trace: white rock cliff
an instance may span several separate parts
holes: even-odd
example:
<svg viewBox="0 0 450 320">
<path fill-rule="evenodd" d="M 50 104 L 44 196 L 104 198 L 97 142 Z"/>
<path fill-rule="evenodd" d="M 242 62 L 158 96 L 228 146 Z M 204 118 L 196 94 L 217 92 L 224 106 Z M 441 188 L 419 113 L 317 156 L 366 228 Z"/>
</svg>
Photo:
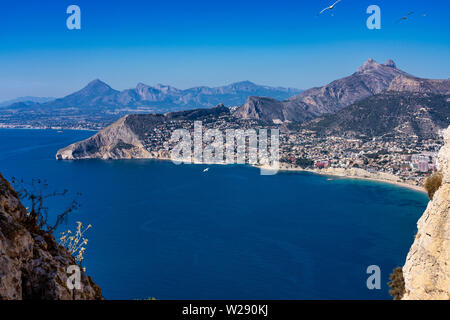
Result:
<svg viewBox="0 0 450 320">
<path fill-rule="evenodd" d="M 413 244 L 407 256 L 406 262 L 403 268 L 403 275 L 405 283 L 405 292 L 403 300 L 450 300 L 450 126 L 444 133 L 445 144 L 441 149 L 439 154 L 438 165 L 443 174 L 442 186 L 438 189 L 429 203 L 426 210 L 417 223 L 418 231 Z"/>
</svg>

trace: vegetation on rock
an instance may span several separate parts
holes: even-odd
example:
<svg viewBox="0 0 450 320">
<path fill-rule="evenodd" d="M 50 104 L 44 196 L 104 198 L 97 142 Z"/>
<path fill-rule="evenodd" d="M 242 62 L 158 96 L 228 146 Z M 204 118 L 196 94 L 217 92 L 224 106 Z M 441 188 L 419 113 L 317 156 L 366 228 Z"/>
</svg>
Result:
<svg viewBox="0 0 450 320">
<path fill-rule="evenodd" d="M 388 284 L 391 289 L 390 292 L 389 290 L 390 295 L 394 297 L 394 300 L 401 300 L 405 292 L 405 284 L 403 276 L 403 271 L 401 267 L 397 267 L 390 276 L 390 280 L 391 280 Z"/>
<path fill-rule="evenodd" d="M 431 200 L 432 200 L 435 193 L 440 187 L 442 183 L 443 176 L 441 172 L 436 172 L 425 180 L 424 187 L 427 192 L 430 199 Z"/>
</svg>

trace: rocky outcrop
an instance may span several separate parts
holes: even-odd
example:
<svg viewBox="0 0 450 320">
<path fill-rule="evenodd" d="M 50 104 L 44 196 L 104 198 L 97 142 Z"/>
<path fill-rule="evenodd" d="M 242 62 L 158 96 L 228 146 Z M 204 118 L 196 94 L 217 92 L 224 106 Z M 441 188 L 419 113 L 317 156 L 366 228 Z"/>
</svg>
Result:
<svg viewBox="0 0 450 320">
<path fill-rule="evenodd" d="M 90 158 L 113 159 L 150 158 L 150 155 L 138 137 L 130 128 L 126 123 L 126 119 L 130 116 L 125 116 L 106 128 L 86 140 L 75 143 L 58 151 L 56 157 L 59 160 L 86 159 Z"/>
<path fill-rule="evenodd" d="M 280 122 L 288 121 L 303 122 L 311 119 L 315 116 L 308 112 L 308 105 L 302 102 L 281 102 L 275 99 L 263 97 L 250 97 L 244 105 L 236 109 L 234 116 L 245 119 L 255 119 L 265 121 L 271 121 L 275 123 Z"/>
<path fill-rule="evenodd" d="M 284 119 L 282 104 L 283 103 L 275 99 L 263 97 L 255 97 L 253 96 L 248 99 L 246 103 L 235 111 L 235 115 L 244 119 L 259 119 L 257 120 L 266 119 Z"/>
<path fill-rule="evenodd" d="M 405 92 L 411 92 L 431 94 L 450 95 L 450 80 L 441 80 L 425 79 L 417 78 L 409 76 L 400 75 L 395 78 L 390 84 L 388 90 L 390 91 Z"/>
<path fill-rule="evenodd" d="M 161 158 L 160 156 L 156 156 L 144 147 L 145 140 L 155 127 L 171 121 L 184 120 L 192 122 L 196 120 L 209 119 L 215 119 L 221 116 L 230 116 L 230 109 L 221 104 L 217 106 L 209 109 L 198 109 L 160 114 L 132 114 L 124 117 L 102 130 L 93 136 L 83 141 L 75 143 L 58 151 L 56 155 L 56 159 L 61 160 L 88 159 L 136 159 Z"/>
<path fill-rule="evenodd" d="M 441 187 L 437 190 L 424 213 L 417 223 L 418 231 L 413 244 L 407 256 L 406 262 L 403 268 L 403 274 L 405 286 L 404 300 L 418 299 L 423 300 L 435 299 L 446 300 L 450 300 L 450 126 L 445 133 L 445 144 L 440 151 L 439 156 L 438 165 L 443 174 L 443 181 Z"/>
<path fill-rule="evenodd" d="M 85 273 L 81 271 L 81 290 L 69 290 L 66 285 L 68 276 L 66 272 L 69 265 L 77 265 L 74 257 L 63 247 L 58 244 L 52 235 L 41 230 L 34 224 L 30 224 L 26 210 L 20 201 L 17 194 L 7 181 L 0 174 L 0 300 L 15 300 L 28 299 L 51 300 L 73 300 L 102 299 L 101 289 Z"/>
</svg>

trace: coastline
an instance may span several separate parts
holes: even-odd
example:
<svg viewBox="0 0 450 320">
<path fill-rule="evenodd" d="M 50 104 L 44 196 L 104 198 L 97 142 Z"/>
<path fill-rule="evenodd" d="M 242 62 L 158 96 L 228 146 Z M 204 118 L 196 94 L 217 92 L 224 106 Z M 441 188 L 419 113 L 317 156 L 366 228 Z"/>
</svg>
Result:
<svg viewBox="0 0 450 320">
<path fill-rule="evenodd" d="M 81 128 L 57 128 L 51 127 L 53 128 L 43 127 L 24 127 L 10 126 L 12 127 L 5 126 L 1 126 L 0 124 L 0 130 L 4 129 L 13 130 L 44 130 L 63 131 L 88 131 L 97 132 L 101 130 L 102 129 L 97 130 L 93 129 Z"/>
<path fill-rule="evenodd" d="M 397 176 L 391 174 L 376 172 L 377 173 L 372 173 L 363 169 L 357 168 L 346 169 L 342 168 L 310 169 L 306 169 L 292 166 L 288 167 L 280 163 L 280 167 L 275 171 L 288 172 L 307 172 L 319 175 L 349 179 L 354 179 L 371 181 L 390 184 L 423 193 L 426 193 L 425 189 L 421 186 L 399 180 Z M 160 156 L 147 156 L 143 157 L 135 157 L 113 158 L 110 160 L 142 159 L 143 160 L 148 159 L 173 162 L 172 158 Z M 191 162 L 195 165 L 227 165 L 227 163 L 199 163 Z M 273 167 L 268 166 L 252 165 L 250 163 L 250 166 L 261 169 L 274 170 Z M 90 159 L 92 158 L 80 158 L 77 160 L 83 160 Z"/>
<path fill-rule="evenodd" d="M 262 170 L 292 172 L 307 172 L 324 176 L 363 180 L 385 183 L 405 188 L 419 192 L 426 193 L 425 189 L 420 185 L 415 184 L 412 182 L 400 180 L 398 176 L 392 174 L 381 172 L 370 172 L 364 169 L 358 168 L 334 168 L 332 167 L 321 169 L 316 168 L 312 169 L 307 169 L 284 163 L 279 163 L 279 168 L 275 169 L 273 167 L 265 165 L 249 164 L 251 166 Z M 165 161 L 172 161 L 172 159 L 166 155 L 155 154 L 157 152 L 145 152 L 145 154 L 138 155 L 134 154 L 122 155 L 118 157 L 112 157 L 105 154 L 100 158 L 105 160 L 110 159 L 149 159 Z M 60 153 L 62 149 L 57 151 L 56 160 L 75 160 L 72 156 L 68 157 L 58 157 L 59 151 Z M 216 165 L 227 165 L 227 163 L 193 163 L 191 164 Z M 97 158 L 95 157 L 88 156 L 86 157 L 79 157 L 78 160 Z M 84 129 L 64 129 L 67 130 L 94 131 L 96 130 Z M 66 149 L 70 148 L 73 145 L 63 148 Z M 58 130 L 49 128 L 46 130 Z M 28 128 L 31 129 L 39 129 L 37 128 Z"/>
<path fill-rule="evenodd" d="M 338 168 L 316 169 L 305 169 L 298 167 L 288 167 L 282 164 L 281 164 L 278 171 L 285 172 L 307 172 L 319 175 L 349 179 L 354 179 L 385 183 L 405 188 L 426 194 L 424 187 L 419 185 L 414 185 L 410 183 L 398 180 L 398 178 L 394 175 L 383 173 L 372 173 L 363 169 L 355 168 L 350 169 Z M 151 159 L 165 161 L 172 161 L 172 159 L 165 157 L 152 157 L 148 159 Z M 269 166 L 250 165 L 250 166 L 261 169 L 273 170 L 273 168 Z M 194 163 L 192 164 L 215 165 L 226 165 L 226 163 Z"/>
<path fill-rule="evenodd" d="M 288 167 L 281 165 L 278 171 L 289 172 L 307 172 L 324 176 L 363 180 L 371 181 L 390 184 L 410 189 L 422 193 L 426 193 L 425 189 L 421 186 L 412 184 L 398 180 L 396 176 L 384 173 L 372 173 L 367 171 L 363 169 L 350 169 L 338 168 L 316 169 L 305 169 L 297 167 Z M 258 166 L 254 166 L 254 167 L 266 169 L 271 169 L 271 167 Z"/>
</svg>

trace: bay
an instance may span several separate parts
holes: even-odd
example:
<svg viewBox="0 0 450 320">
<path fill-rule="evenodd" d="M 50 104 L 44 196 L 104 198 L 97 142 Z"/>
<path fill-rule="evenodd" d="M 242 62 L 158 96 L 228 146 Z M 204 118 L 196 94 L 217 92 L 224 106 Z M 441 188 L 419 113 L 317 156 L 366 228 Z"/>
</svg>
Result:
<svg viewBox="0 0 450 320">
<path fill-rule="evenodd" d="M 388 184 L 359 180 L 332 178 L 306 173 L 281 172 L 273 176 L 261 176 L 258 169 L 247 166 L 234 165 L 226 166 L 176 165 L 168 161 L 148 160 L 103 160 L 57 161 L 55 156 L 57 149 L 90 136 L 92 132 L 72 131 L 0 129 L 0 172 L 8 179 L 15 177 L 29 181 L 34 178 L 45 179 L 52 190 L 71 190 L 65 199 L 54 199 L 49 202 L 52 219 L 79 191 L 81 207 L 58 232 L 73 228 L 76 221 L 94 225 L 87 235 L 89 240 L 84 266 L 108 299 L 142 299 L 153 297 L 160 299 L 389 299 L 388 277 L 393 268 L 403 265 L 416 231 L 416 223 L 428 203 L 426 194 Z M 366 268 L 377 264 L 381 269 L 381 290 L 368 290 L 366 286 Z"/>
</svg>

